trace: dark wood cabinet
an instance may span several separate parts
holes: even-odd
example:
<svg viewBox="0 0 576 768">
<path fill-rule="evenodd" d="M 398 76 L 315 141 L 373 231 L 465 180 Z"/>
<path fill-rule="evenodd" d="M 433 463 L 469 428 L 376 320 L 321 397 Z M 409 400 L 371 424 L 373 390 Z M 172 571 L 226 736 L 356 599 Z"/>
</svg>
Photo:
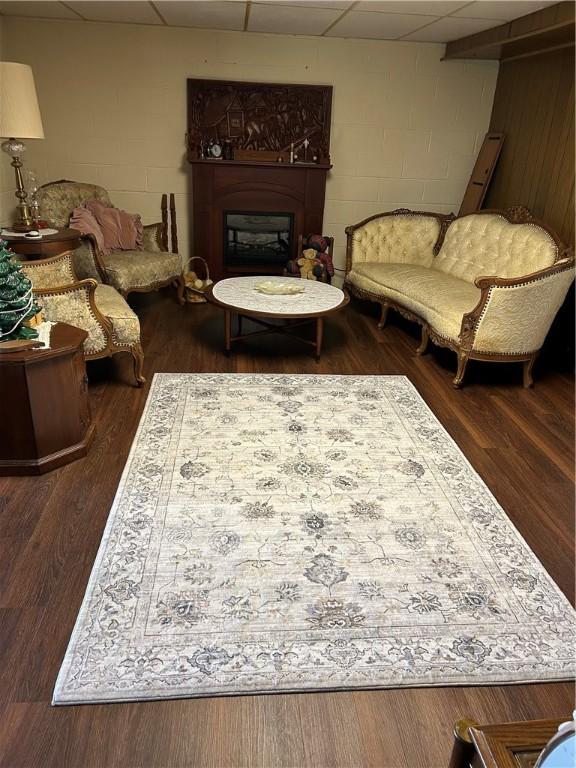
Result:
<svg viewBox="0 0 576 768">
<path fill-rule="evenodd" d="M 88 395 L 88 385 L 82 346 L 87 335 L 86 331 L 64 324 L 57 324 L 52 329 L 49 349 L 35 349 L 0 354 L 0 475 L 41 474 L 86 455 L 93 435 Z"/>
<path fill-rule="evenodd" d="M 533 768 L 540 754 L 550 740 L 557 732 L 560 724 L 569 720 L 569 715 L 562 720 L 540 720 L 494 724 L 481 726 L 470 720 L 461 720 L 456 723 L 454 731 L 454 743 L 449 768 Z"/>
</svg>

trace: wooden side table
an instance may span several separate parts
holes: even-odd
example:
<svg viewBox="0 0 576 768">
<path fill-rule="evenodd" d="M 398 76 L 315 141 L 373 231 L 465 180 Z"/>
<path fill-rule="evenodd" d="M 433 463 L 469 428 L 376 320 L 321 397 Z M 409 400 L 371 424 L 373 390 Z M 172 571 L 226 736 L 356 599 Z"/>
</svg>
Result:
<svg viewBox="0 0 576 768">
<path fill-rule="evenodd" d="M 568 715 L 564 719 L 517 722 L 480 726 L 472 720 L 461 720 L 456 723 L 454 730 L 454 743 L 449 768 L 533 768 L 540 754 L 550 739 L 555 735 L 560 724 L 571 719 Z"/>
<path fill-rule="evenodd" d="M 57 234 L 47 235 L 37 240 L 30 240 L 23 237 L 16 237 L 4 236 L 2 237 L 13 251 L 19 255 L 31 260 L 47 258 L 58 255 L 66 251 L 72 251 L 81 246 L 81 234 L 77 229 L 64 228 L 58 230 Z"/>
<path fill-rule="evenodd" d="M 42 474 L 86 455 L 93 436 L 88 396 L 87 380 L 82 346 L 88 332 L 69 325 L 59 323 L 52 327 L 49 349 L 34 349 L 0 354 L 0 476 L 35 474 Z"/>
</svg>

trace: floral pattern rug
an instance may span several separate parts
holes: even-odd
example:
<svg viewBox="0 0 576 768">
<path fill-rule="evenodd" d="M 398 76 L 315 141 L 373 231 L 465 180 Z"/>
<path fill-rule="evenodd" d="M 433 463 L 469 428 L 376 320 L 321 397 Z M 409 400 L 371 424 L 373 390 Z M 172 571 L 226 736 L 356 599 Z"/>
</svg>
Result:
<svg viewBox="0 0 576 768">
<path fill-rule="evenodd" d="M 83 603 L 55 688 L 54 704 L 267 692 L 379 687 L 489 684 L 567 679 L 575 676 L 575 613 L 483 483 L 409 381 L 400 376 L 156 374 L 113 506 Z"/>
</svg>

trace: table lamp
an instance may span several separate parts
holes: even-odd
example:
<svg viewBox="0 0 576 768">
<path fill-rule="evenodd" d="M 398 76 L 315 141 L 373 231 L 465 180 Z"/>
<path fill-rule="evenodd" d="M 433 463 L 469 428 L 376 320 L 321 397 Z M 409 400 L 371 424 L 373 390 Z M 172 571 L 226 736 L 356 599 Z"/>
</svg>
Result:
<svg viewBox="0 0 576 768">
<path fill-rule="evenodd" d="M 29 207 L 26 201 L 27 194 L 24 188 L 21 169 L 22 165 L 21 156 L 26 148 L 22 139 L 43 139 L 44 135 L 32 70 L 29 65 L 10 62 L 0 62 L 0 137 L 8 139 L 1 144 L 1 149 L 13 158 L 11 164 L 15 171 L 17 206 L 17 218 L 13 226 L 14 231 L 29 231 L 33 226 Z"/>
</svg>

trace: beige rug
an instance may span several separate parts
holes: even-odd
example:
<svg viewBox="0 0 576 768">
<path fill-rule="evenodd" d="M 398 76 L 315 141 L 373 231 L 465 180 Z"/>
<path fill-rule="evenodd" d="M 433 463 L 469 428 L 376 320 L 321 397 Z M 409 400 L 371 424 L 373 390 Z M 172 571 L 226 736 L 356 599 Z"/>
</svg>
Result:
<svg viewBox="0 0 576 768">
<path fill-rule="evenodd" d="M 110 516 L 79 616 L 55 687 L 54 704 L 266 692 L 379 687 L 487 684 L 567 679 L 574 676 L 575 613 L 476 473 L 405 377 L 162 374 L 156 375 Z"/>
</svg>

